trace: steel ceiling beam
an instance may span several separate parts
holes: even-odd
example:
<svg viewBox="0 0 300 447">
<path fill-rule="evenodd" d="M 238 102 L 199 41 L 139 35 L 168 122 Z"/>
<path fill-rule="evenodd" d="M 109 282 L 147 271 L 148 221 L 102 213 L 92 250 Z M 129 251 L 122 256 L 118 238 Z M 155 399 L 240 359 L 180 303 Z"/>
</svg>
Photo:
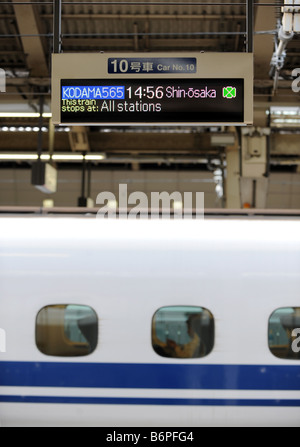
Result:
<svg viewBox="0 0 300 447">
<path fill-rule="evenodd" d="M 12 0 L 19 32 L 22 35 L 30 35 L 34 34 L 38 36 L 34 37 L 21 37 L 22 44 L 26 58 L 27 66 L 30 71 L 32 76 L 48 76 L 49 72 L 44 45 L 42 39 L 39 35 L 42 31 L 38 13 L 34 4 L 30 5 L 24 0 L 23 2 L 19 0 Z"/>
<path fill-rule="evenodd" d="M 274 48 L 274 35 L 270 34 L 255 34 L 254 39 L 254 73 L 255 79 L 269 79 L 270 63 Z M 275 14 L 273 9 L 269 11 L 269 8 L 261 8 L 257 7 L 256 13 L 255 24 L 255 33 L 267 30 L 276 30 L 276 19 Z M 275 3 L 271 0 L 259 0 L 259 3 Z"/>
</svg>

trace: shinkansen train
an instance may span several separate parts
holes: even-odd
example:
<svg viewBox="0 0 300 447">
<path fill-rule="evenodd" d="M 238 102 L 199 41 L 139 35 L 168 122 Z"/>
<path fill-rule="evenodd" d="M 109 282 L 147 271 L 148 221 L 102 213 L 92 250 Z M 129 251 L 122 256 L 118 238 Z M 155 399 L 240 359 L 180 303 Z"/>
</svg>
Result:
<svg viewBox="0 0 300 447">
<path fill-rule="evenodd" d="M 200 427 L 219 426 L 300 426 L 300 218 L 228 218 L 208 217 L 203 220 L 119 219 L 98 219 L 91 217 L 3 217 L 0 221 L 0 423 L 4 426 Z"/>
</svg>

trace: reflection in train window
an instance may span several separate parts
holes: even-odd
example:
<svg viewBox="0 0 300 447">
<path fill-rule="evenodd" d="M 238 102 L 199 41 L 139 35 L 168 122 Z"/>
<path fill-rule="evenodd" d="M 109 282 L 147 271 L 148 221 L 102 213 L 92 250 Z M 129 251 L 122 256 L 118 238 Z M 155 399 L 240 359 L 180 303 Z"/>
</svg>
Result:
<svg viewBox="0 0 300 447">
<path fill-rule="evenodd" d="M 96 348 L 98 340 L 98 319 L 94 310 L 88 306 L 78 305 L 53 305 L 42 308 L 37 316 L 36 323 L 36 344 L 39 350 L 43 353 L 50 356 L 65 356 L 69 357 L 76 356 L 84 356 L 93 352 Z"/>
<path fill-rule="evenodd" d="M 284 307 L 286 308 L 281 308 L 272 313 L 269 320 L 268 334 L 269 346 L 270 350 L 274 356 L 284 359 L 296 359 L 300 360 L 300 307 Z"/>
<path fill-rule="evenodd" d="M 208 310 L 201 307 L 189 306 L 170 306 L 161 308 L 155 313 L 152 322 L 152 346 L 156 353 L 163 357 L 184 358 L 198 358 L 203 357 L 209 354 L 213 348 L 214 342 L 214 319 L 212 315 Z"/>
</svg>

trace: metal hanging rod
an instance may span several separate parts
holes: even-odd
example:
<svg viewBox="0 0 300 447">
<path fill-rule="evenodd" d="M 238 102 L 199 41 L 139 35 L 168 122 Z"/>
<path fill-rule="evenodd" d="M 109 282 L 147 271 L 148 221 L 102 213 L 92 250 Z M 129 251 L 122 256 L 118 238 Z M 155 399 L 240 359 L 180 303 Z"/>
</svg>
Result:
<svg viewBox="0 0 300 447">
<path fill-rule="evenodd" d="M 21 37 L 46 37 L 50 38 L 53 37 L 53 33 L 49 33 L 51 34 L 11 34 L 7 35 L 2 34 L 2 36 L 0 33 L 0 38 L 4 38 Z M 78 34 L 77 36 L 79 36 Z"/>
<path fill-rule="evenodd" d="M 150 2 L 143 1 L 139 2 L 119 1 L 106 1 L 102 2 L 82 1 L 63 1 L 61 5 L 88 5 L 107 6 L 116 5 L 120 6 L 124 5 L 139 6 L 190 6 L 224 6 L 228 7 L 243 6 L 247 7 L 247 3 L 243 2 L 236 3 L 208 2 Z M 1 4 L 4 5 L 53 5 L 53 1 L 34 1 L 20 2 L 2 1 Z M 282 6 L 277 3 L 260 3 L 256 2 L 252 5 L 257 6 L 267 7 Z M 293 4 L 293 6 L 300 6 L 300 2 L 296 4 Z"/>
<path fill-rule="evenodd" d="M 105 5 L 131 5 L 135 6 L 140 5 L 154 6 L 175 5 L 189 6 L 194 5 L 199 6 L 197 5 L 203 6 L 212 5 L 210 6 L 217 5 L 223 5 L 228 6 L 233 4 L 225 3 L 226 4 L 220 3 L 202 3 L 196 2 L 198 3 L 186 2 L 167 2 L 169 3 L 163 2 L 119 2 L 115 1 L 107 2 L 109 1 L 104 2 L 80 1 L 66 1 L 61 3 L 64 5 Z M 32 2 L 28 1 L 29 2 L 14 2 L 13 4 L 18 5 L 51 5 L 54 3 L 50 1 L 43 2 L 41 1 L 36 1 Z M 245 3 L 236 3 L 237 6 L 245 5 Z M 2 4 L 12 4 L 11 2 L 2 2 Z"/>
<path fill-rule="evenodd" d="M 157 33 L 159 32 L 149 33 L 140 32 L 134 33 L 103 33 L 83 34 L 85 35 L 79 34 L 62 34 L 62 37 L 74 37 L 78 36 L 83 37 L 122 37 L 145 36 L 187 36 L 220 35 L 245 35 L 246 31 L 242 32 L 192 32 L 186 33 L 182 32 L 178 33 L 175 32 L 171 33 Z"/>
<path fill-rule="evenodd" d="M 216 35 L 245 35 L 246 31 L 242 32 L 203 32 L 175 33 L 177 32 L 169 33 L 145 33 L 141 32 L 135 33 L 105 33 L 83 34 L 61 34 L 61 38 L 68 37 L 79 37 L 83 38 L 90 37 L 122 37 L 145 36 L 175 36 L 173 35 L 182 36 L 200 36 L 205 35 L 209 36 Z M 0 38 L 23 37 L 45 37 L 52 38 L 54 33 L 50 33 L 48 34 L 20 34 L 0 35 Z"/>
</svg>

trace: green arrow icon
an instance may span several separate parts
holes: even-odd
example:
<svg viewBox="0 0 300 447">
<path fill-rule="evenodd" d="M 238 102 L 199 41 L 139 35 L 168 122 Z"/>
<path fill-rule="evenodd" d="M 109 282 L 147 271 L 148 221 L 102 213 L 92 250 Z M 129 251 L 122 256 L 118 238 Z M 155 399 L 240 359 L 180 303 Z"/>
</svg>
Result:
<svg viewBox="0 0 300 447">
<path fill-rule="evenodd" d="M 235 98 L 236 96 L 236 88 L 231 86 L 228 86 L 223 88 L 223 97 L 228 99 Z"/>
</svg>

